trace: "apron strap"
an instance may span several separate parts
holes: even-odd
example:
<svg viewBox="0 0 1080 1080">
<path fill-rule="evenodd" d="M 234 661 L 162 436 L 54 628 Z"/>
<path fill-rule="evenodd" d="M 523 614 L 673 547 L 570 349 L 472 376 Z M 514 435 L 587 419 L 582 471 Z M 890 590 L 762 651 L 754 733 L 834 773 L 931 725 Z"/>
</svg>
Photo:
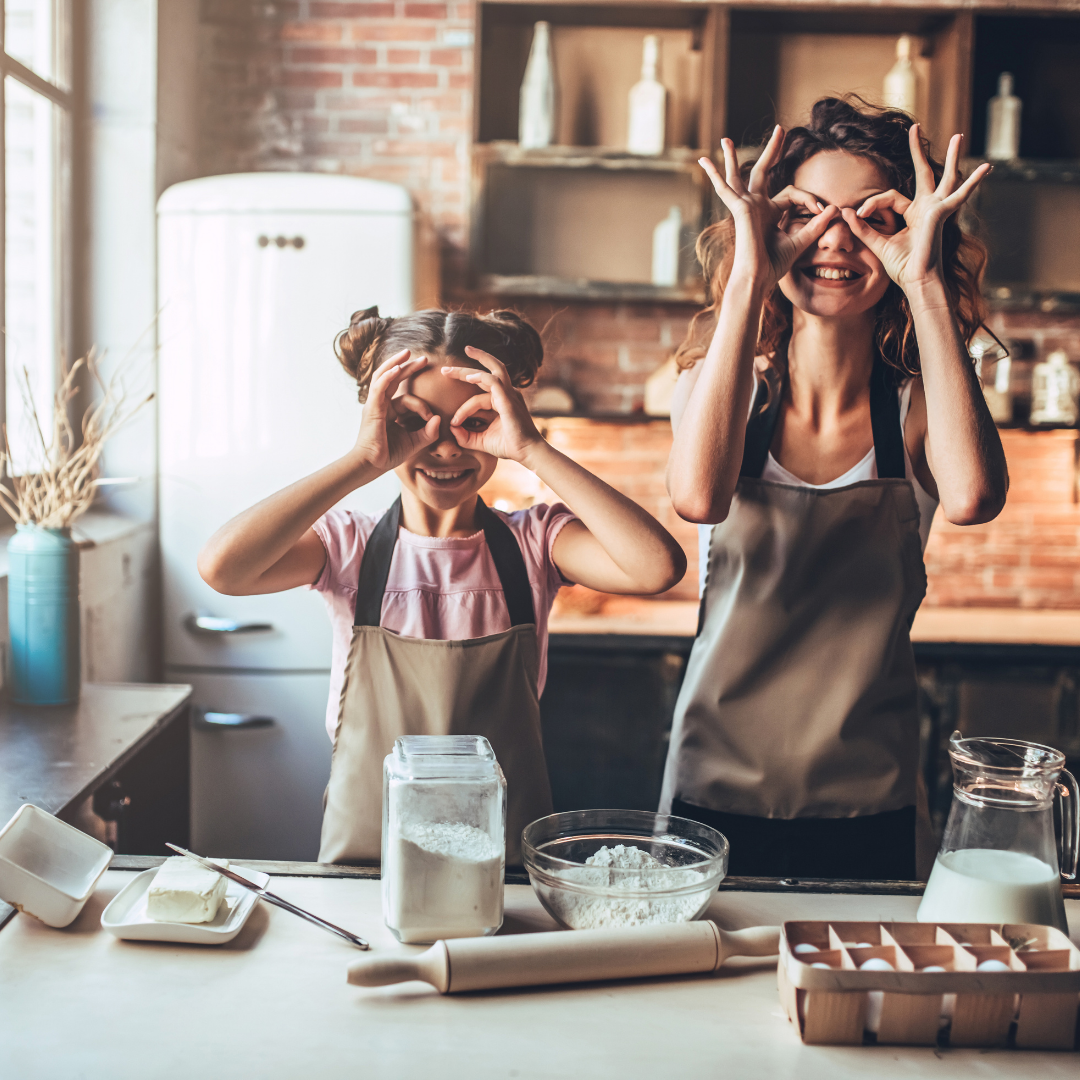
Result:
<svg viewBox="0 0 1080 1080">
<path fill-rule="evenodd" d="M 900 418 L 899 396 L 892 377 L 892 369 L 882 360 L 880 352 L 876 355 L 870 383 L 870 410 L 878 479 L 904 479 L 906 475 L 903 434 Z"/>
<path fill-rule="evenodd" d="M 513 531 L 477 496 L 476 518 L 484 533 L 505 597 L 512 626 L 536 623 L 532 593 L 525 561 Z M 354 626 L 379 626 L 381 622 L 381 609 L 401 522 L 401 500 L 399 496 L 377 524 L 366 544 L 359 573 L 354 620 Z"/>
<path fill-rule="evenodd" d="M 771 445 L 779 415 L 782 396 L 782 386 L 779 379 L 763 375 L 758 379 L 749 421 L 747 425 L 744 443 L 744 454 L 739 476 L 761 478 Z"/>
<path fill-rule="evenodd" d="M 891 370 L 878 353 L 875 357 L 870 383 L 870 411 L 878 479 L 904 479 L 906 475 L 903 434 L 900 418 L 899 396 L 891 375 Z M 750 420 L 747 425 L 740 477 L 761 478 L 773 438 L 780 411 L 782 387 L 777 379 L 769 380 L 763 376 L 758 379 Z"/>
</svg>

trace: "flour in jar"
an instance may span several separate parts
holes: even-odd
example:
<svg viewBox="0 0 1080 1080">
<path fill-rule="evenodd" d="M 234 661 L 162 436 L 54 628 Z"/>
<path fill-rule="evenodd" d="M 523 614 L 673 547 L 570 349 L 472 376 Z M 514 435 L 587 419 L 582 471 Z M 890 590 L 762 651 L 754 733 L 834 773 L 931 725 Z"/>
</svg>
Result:
<svg viewBox="0 0 1080 1080">
<path fill-rule="evenodd" d="M 583 866 L 559 871 L 553 874 L 571 886 L 565 889 L 542 886 L 545 898 L 552 911 L 566 925 L 574 929 L 661 924 L 688 921 L 696 917 L 713 890 L 707 874 L 696 869 L 667 867 L 644 849 L 620 844 L 613 847 L 602 847 L 586 859 Z M 572 891 L 573 885 L 605 889 L 609 895 L 601 896 Z M 667 893 L 674 889 L 691 890 L 696 884 L 703 887 L 675 895 L 647 895 L 658 892 Z"/>
<path fill-rule="evenodd" d="M 503 852 L 487 832 L 461 822 L 416 823 L 389 830 L 387 857 L 384 862 L 387 923 L 395 929 L 401 942 L 422 942 L 494 932 L 503 921 Z"/>
</svg>

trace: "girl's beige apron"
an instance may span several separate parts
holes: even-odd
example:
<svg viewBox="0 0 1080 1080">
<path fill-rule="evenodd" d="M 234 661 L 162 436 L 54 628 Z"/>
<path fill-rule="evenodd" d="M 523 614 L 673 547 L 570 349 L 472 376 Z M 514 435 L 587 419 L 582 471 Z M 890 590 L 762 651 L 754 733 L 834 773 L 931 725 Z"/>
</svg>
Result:
<svg viewBox="0 0 1080 1080">
<path fill-rule="evenodd" d="M 384 515 L 369 538 L 361 564 L 352 639 L 346 665 L 324 813 L 319 861 L 333 863 L 378 862 L 381 850 L 383 761 L 399 735 L 484 735 L 490 742 L 507 779 L 507 864 L 520 864 L 520 834 L 526 824 L 553 811 L 542 742 L 538 696 L 538 651 L 533 600 L 523 556 L 511 529 L 477 498 L 477 522 L 482 528 L 506 598 L 512 628 L 502 633 L 468 640 L 432 640 L 403 637 L 380 626 L 381 608 L 400 525 L 400 498 Z"/>
<path fill-rule="evenodd" d="M 907 481 L 897 395 L 878 359 L 871 382 L 871 412 L 879 478 L 836 489 L 814 489 L 760 480 L 779 411 L 780 385 L 760 383 L 747 441 L 741 477 L 727 519 L 712 529 L 699 629 L 676 708 L 660 808 L 667 811 L 674 798 L 711 810 L 769 818 L 842 818 L 886 812 L 916 805 L 919 746 L 915 664 L 908 631 L 927 587 L 919 534 L 919 511 L 911 483 Z"/>
</svg>

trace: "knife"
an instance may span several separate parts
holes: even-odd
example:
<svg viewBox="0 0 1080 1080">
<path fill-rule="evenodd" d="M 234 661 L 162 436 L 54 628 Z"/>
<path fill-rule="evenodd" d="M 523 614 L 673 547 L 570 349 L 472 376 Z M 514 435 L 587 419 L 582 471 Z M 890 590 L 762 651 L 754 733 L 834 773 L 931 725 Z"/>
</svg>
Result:
<svg viewBox="0 0 1080 1080">
<path fill-rule="evenodd" d="M 293 904 L 229 869 L 220 866 L 177 845 L 166 843 L 167 847 L 176 852 L 193 860 L 203 867 L 213 871 L 237 883 L 257 894 L 261 899 L 292 913 L 348 941 L 362 950 L 368 950 L 370 947 L 367 941 Z"/>
</svg>

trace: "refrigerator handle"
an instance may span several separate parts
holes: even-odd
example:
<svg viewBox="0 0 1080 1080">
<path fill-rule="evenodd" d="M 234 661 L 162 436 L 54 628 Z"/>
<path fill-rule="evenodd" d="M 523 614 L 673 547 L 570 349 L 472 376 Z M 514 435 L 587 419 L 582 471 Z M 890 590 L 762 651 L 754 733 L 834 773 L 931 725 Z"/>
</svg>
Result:
<svg viewBox="0 0 1080 1080">
<path fill-rule="evenodd" d="M 195 709 L 194 726 L 203 730 L 224 730 L 231 729 L 240 730 L 271 727 L 277 722 L 271 717 L 260 715 L 221 712 Z"/>
<path fill-rule="evenodd" d="M 269 632 L 274 629 L 272 624 L 255 622 L 242 622 L 235 620 L 210 616 L 202 616 L 190 615 L 184 621 L 185 626 L 191 633 L 215 635 L 264 632 Z"/>
</svg>

